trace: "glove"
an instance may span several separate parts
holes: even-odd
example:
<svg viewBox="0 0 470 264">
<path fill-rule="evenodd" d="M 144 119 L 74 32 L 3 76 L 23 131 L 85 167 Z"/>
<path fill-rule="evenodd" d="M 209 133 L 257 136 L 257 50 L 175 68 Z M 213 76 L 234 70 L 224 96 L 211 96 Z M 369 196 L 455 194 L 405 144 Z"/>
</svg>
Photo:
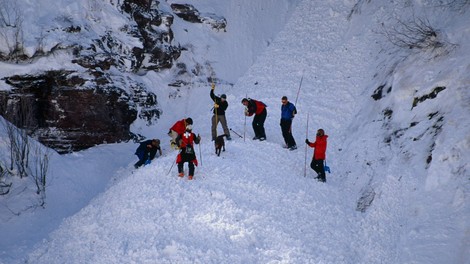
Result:
<svg viewBox="0 0 470 264">
<path fill-rule="evenodd" d="M 144 165 L 147 165 L 151 163 L 151 160 L 149 159 L 145 161 L 147 162 L 144 163 Z"/>
<path fill-rule="evenodd" d="M 201 135 L 200 137 L 199 133 L 197 137 L 200 142 L 201 139 Z"/>
<path fill-rule="evenodd" d="M 211 89 L 214 90 L 215 88 L 215 84 L 213 82 L 211 85 Z"/>
<path fill-rule="evenodd" d="M 219 108 L 219 105 L 218 104 L 214 104 L 214 108 Z"/>
<path fill-rule="evenodd" d="M 307 138 L 305 141 L 306 144 L 310 144 L 309 140 Z"/>
</svg>

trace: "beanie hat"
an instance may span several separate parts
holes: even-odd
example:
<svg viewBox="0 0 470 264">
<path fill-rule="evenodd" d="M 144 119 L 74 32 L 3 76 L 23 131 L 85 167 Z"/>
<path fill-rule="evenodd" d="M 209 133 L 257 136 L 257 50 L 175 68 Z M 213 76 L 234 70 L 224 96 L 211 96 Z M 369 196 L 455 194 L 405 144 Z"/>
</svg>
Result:
<svg viewBox="0 0 470 264">
<path fill-rule="evenodd" d="M 223 94 L 222 93 L 221 98 L 226 99 L 227 98 L 226 94 Z"/>
</svg>

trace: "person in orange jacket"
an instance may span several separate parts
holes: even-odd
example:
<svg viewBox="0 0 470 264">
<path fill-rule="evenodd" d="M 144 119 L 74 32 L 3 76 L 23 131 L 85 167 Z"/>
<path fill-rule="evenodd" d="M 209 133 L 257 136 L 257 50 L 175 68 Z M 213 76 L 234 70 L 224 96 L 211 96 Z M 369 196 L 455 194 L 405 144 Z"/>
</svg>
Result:
<svg viewBox="0 0 470 264">
<path fill-rule="evenodd" d="M 192 119 L 188 117 L 188 118 L 180 120 L 174 123 L 172 127 L 170 129 L 168 133 L 168 134 L 171 138 L 170 143 L 172 148 L 177 149 L 177 145 L 176 138 L 184 133 L 185 133 L 187 125 L 191 125 L 192 127 L 193 121 Z"/>
<path fill-rule="evenodd" d="M 196 136 L 192 131 L 192 126 L 188 125 L 185 132 L 181 135 L 179 135 L 176 139 L 177 144 L 180 149 L 180 151 L 177 157 L 176 162 L 178 165 L 178 177 L 184 177 L 183 166 L 185 162 L 188 162 L 188 166 L 189 170 L 188 179 L 192 181 L 194 174 L 195 166 L 199 165 L 198 164 L 193 143 L 198 144 L 201 139 L 200 135 Z"/>
<path fill-rule="evenodd" d="M 252 125 L 255 135 L 254 140 L 258 140 L 262 141 L 266 140 L 266 136 L 264 127 L 264 123 L 266 119 L 267 115 L 266 105 L 263 102 L 248 98 L 243 98 L 242 103 L 245 107 L 245 115 L 250 116 L 254 115 Z"/>
<path fill-rule="evenodd" d="M 310 166 L 317 174 L 316 180 L 317 179 L 322 182 L 326 182 L 326 178 L 324 164 L 324 160 L 326 159 L 326 155 L 327 141 L 328 135 L 325 135 L 325 133 L 323 129 L 318 129 L 315 142 L 310 142 L 307 138 L 306 141 L 305 141 L 307 145 L 313 148 L 314 148 L 314 154 Z"/>
</svg>

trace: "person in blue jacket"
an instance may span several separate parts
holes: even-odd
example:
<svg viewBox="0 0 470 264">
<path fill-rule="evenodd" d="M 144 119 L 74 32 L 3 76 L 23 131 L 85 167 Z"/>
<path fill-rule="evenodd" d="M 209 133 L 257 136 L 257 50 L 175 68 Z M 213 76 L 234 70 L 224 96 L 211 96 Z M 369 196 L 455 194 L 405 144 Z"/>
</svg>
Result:
<svg viewBox="0 0 470 264">
<path fill-rule="evenodd" d="M 281 100 L 282 104 L 281 109 L 281 117 L 280 124 L 282 132 L 283 137 L 285 142 L 285 147 L 289 149 L 289 150 L 293 150 L 297 149 L 296 142 L 292 134 L 292 122 L 297 112 L 295 105 L 288 101 L 288 98 L 284 95 Z"/>
<path fill-rule="evenodd" d="M 133 165 L 136 169 L 145 164 L 149 164 L 155 157 L 158 150 L 161 157 L 162 151 L 160 145 L 160 140 L 158 139 L 152 139 L 140 143 L 139 147 L 136 150 L 135 155 L 137 155 L 139 159 L 140 160 Z"/>
</svg>

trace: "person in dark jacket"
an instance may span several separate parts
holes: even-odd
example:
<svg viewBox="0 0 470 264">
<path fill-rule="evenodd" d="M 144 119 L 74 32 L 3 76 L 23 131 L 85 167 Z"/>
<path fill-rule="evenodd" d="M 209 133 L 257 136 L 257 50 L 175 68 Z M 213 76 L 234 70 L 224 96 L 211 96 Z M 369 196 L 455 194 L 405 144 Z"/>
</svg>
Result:
<svg viewBox="0 0 470 264">
<path fill-rule="evenodd" d="M 217 126 L 220 121 L 221 124 L 223 129 L 226 136 L 227 140 L 231 140 L 229 128 L 228 129 L 225 113 L 228 107 L 228 103 L 226 100 L 226 96 L 227 95 L 223 94 L 219 97 L 214 94 L 215 86 L 216 85 L 212 84 L 211 89 L 210 96 L 211 98 L 214 102 L 214 106 L 213 111 L 214 115 L 212 117 L 212 125 L 211 130 L 212 136 L 212 140 L 215 140 L 217 136 Z"/>
<path fill-rule="evenodd" d="M 138 163 L 133 164 L 136 169 L 145 164 L 149 164 L 155 157 L 158 150 L 161 157 L 162 151 L 160 145 L 160 140 L 158 139 L 151 139 L 153 140 L 148 140 L 140 143 L 139 147 L 136 150 L 135 155 L 137 155 L 139 159 Z"/>
<path fill-rule="evenodd" d="M 307 145 L 313 148 L 314 148 L 314 154 L 310 166 L 317 174 L 316 180 L 317 179 L 322 182 L 326 182 L 326 178 L 324 166 L 324 161 L 326 157 L 327 140 L 328 136 L 329 135 L 325 135 L 325 133 L 323 129 L 318 129 L 316 136 L 316 141 L 312 143 L 307 138 L 306 141 L 305 141 Z"/>
<path fill-rule="evenodd" d="M 178 168 L 178 177 L 184 177 L 183 164 L 188 161 L 188 166 L 189 170 L 188 179 L 191 180 L 193 179 L 195 167 L 198 163 L 196 156 L 194 147 L 194 143 L 198 145 L 201 139 L 200 135 L 196 136 L 192 131 L 191 126 L 188 126 L 183 134 L 177 137 L 176 141 L 180 150 L 179 155 L 178 153 L 176 161 Z"/>
<path fill-rule="evenodd" d="M 266 136 L 264 127 L 264 123 L 266 119 L 267 115 L 266 105 L 263 102 L 252 99 L 243 98 L 242 103 L 245 107 L 245 116 L 254 116 L 253 120 L 252 125 L 255 135 L 254 140 L 258 140 L 262 141 L 266 140 Z"/>
<path fill-rule="evenodd" d="M 280 124 L 282 133 L 286 146 L 289 150 L 293 150 L 297 149 L 296 143 L 294 137 L 293 139 L 292 130 L 292 122 L 297 112 L 295 105 L 288 101 L 288 98 L 284 95 L 281 100 L 282 104 L 281 109 L 281 117 Z"/>
<path fill-rule="evenodd" d="M 186 131 L 187 126 L 192 126 L 193 122 L 192 118 L 188 117 L 189 118 L 178 120 L 180 121 L 175 122 L 168 132 L 168 135 L 171 137 L 170 144 L 172 148 L 176 149 L 178 148 L 177 145 L 176 138 L 181 135 Z"/>
</svg>

